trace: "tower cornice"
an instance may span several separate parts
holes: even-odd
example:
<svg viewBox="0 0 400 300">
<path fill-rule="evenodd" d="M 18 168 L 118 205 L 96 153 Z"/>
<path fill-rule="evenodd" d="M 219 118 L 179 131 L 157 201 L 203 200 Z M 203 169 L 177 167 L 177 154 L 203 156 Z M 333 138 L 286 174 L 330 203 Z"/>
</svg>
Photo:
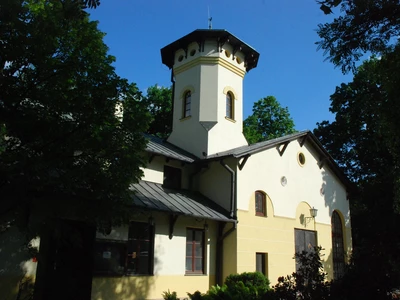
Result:
<svg viewBox="0 0 400 300">
<path fill-rule="evenodd" d="M 174 66 L 175 54 L 179 49 L 183 49 L 187 53 L 188 46 L 194 42 L 198 43 L 198 51 L 203 53 L 205 41 L 215 40 L 216 44 L 220 50 L 225 43 L 229 43 L 233 49 L 233 55 L 237 50 L 243 53 L 245 57 L 244 59 L 247 72 L 256 67 L 259 59 L 259 53 L 253 48 L 236 37 L 232 34 L 225 30 L 215 29 L 198 29 L 168 45 L 161 49 L 162 62 L 171 69 Z"/>
</svg>

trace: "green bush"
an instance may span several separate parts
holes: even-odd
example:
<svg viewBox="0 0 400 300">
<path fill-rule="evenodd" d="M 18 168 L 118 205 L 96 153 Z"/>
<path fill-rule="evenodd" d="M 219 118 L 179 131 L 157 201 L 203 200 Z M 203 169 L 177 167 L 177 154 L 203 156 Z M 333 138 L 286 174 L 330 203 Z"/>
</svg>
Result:
<svg viewBox="0 0 400 300">
<path fill-rule="evenodd" d="M 196 291 L 196 292 L 192 294 L 188 293 L 187 294 L 191 300 L 202 300 L 203 298 L 203 296 L 200 291 Z"/>
<path fill-rule="evenodd" d="M 250 290 L 254 290 L 256 291 L 258 295 L 264 294 L 269 288 L 270 281 L 261 273 L 259 272 L 243 272 L 245 273 L 237 274 L 232 274 L 227 277 L 225 281 L 225 283 L 230 291 L 230 289 L 235 289 L 239 282 L 242 282 L 245 288 L 246 287 L 250 289 Z"/>
<path fill-rule="evenodd" d="M 325 282 L 326 275 L 323 271 L 322 261 L 320 257 L 321 247 L 315 247 L 314 251 L 298 253 L 295 254 L 295 258 L 299 265 L 298 271 L 285 277 L 279 277 L 278 282 L 274 287 L 274 296 L 270 299 L 282 299 L 291 300 L 302 299 L 309 300 L 316 299 L 321 300 L 328 299 L 329 297 L 330 286 L 328 282 Z"/>
<path fill-rule="evenodd" d="M 166 300 L 179 300 L 178 296 L 177 298 L 177 293 L 174 291 L 173 290 L 172 294 L 168 288 L 168 292 L 166 291 L 165 290 L 162 294 L 163 299 Z"/>
</svg>

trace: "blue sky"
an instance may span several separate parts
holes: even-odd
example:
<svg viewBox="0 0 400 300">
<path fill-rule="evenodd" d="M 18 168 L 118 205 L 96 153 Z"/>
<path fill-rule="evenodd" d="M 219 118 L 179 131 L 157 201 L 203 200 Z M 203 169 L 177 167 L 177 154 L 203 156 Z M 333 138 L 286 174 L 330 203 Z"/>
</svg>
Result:
<svg viewBox="0 0 400 300">
<path fill-rule="evenodd" d="M 142 91 L 155 84 L 170 87 L 170 70 L 161 62 L 160 49 L 170 43 L 196 29 L 208 29 L 208 7 L 213 20 L 213 29 L 225 29 L 257 50 L 260 54 L 258 66 L 247 74 L 244 80 L 244 118 L 251 114 L 254 102 L 268 95 L 274 95 L 283 107 L 287 107 L 296 125 L 296 130 L 314 129 L 319 121 L 335 118 L 329 111 L 329 97 L 340 83 L 351 81 L 351 75 L 344 75 L 329 62 L 324 60 L 323 51 L 318 51 L 315 42 L 319 39 L 316 32 L 317 24 L 332 20 L 332 16 L 324 16 L 315 0 L 250 0 L 246 1 L 230 0 L 117 0 L 103 0 L 97 9 L 89 11 L 93 20 L 99 20 L 99 29 L 106 33 L 105 42 L 110 47 L 110 54 L 117 56 L 115 65 L 118 75 L 136 83 Z"/>
</svg>

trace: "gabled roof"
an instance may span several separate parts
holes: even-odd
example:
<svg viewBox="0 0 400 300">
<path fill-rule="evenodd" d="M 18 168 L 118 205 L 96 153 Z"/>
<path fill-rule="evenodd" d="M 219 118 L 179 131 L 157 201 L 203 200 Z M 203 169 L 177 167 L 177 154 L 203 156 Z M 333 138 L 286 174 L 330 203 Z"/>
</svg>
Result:
<svg viewBox="0 0 400 300">
<path fill-rule="evenodd" d="M 242 146 L 218 153 L 210 155 L 205 158 L 200 159 L 185 151 L 161 139 L 146 135 L 150 140 L 147 151 L 157 154 L 176 159 L 185 162 L 191 163 L 213 161 L 229 157 L 240 158 L 248 156 L 268 149 L 275 148 L 298 139 L 302 139 L 304 143 L 306 141 L 311 143 L 318 153 L 320 161 L 327 163 L 336 176 L 349 188 L 354 189 L 354 185 L 343 172 L 332 157 L 326 150 L 315 135 L 311 131 L 307 130 L 287 135 L 282 137 L 261 142 L 255 144 Z"/>
<path fill-rule="evenodd" d="M 147 152 L 159 155 L 178 160 L 184 162 L 191 163 L 199 159 L 191 154 L 178 147 L 177 147 L 170 143 L 160 138 L 147 134 L 143 134 L 148 141 L 146 149 Z"/>
<path fill-rule="evenodd" d="M 235 220 L 230 218 L 228 212 L 217 204 L 204 196 L 200 193 L 186 190 L 176 190 L 164 188 L 161 184 L 145 181 L 142 180 L 135 184 L 131 184 L 131 188 L 134 192 L 132 196 L 134 206 L 140 208 L 147 210 L 165 212 L 177 215 L 182 215 L 221 221 L 230 222 L 235 222 Z"/>
<path fill-rule="evenodd" d="M 190 43 L 196 42 L 200 44 L 206 40 L 210 40 L 211 39 L 216 41 L 216 43 L 223 43 L 227 42 L 235 48 L 240 50 L 245 56 L 245 61 L 248 63 L 246 68 L 247 72 L 256 67 L 258 62 L 259 57 L 259 53 L 253 48 L 239 39 L 235 36 L 226 30 L 218 29 L 198 29 L 175 41 L 161 49 L 162 62 L 166 65 L 171 69 L 174 65 L 175 53 L 178 50 L 187 48 Z"/>
<path fill-rule="evenodd" d="M 249 145 L 242 146 L 208 156 L 206 160 L 225 157 L 232 156 L 236 158 L 240 158 L 244 156 L 253 154 L 268 149 L 275 147 L 289 141 L 291 141 L 309 134 L 314 135 L 310 131 L 306 130 L 308 131 L 303 131 L 292 134 L 287 135 L 282 137 L 261 142 Z"/>
</svg>

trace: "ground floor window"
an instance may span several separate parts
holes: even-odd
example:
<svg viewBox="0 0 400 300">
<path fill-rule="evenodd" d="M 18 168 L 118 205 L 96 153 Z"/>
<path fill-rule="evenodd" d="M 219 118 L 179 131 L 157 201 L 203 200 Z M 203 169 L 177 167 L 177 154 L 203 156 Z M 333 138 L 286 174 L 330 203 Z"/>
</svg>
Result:
<svg viewBox="0 0 400 300">
<path fill-rule="evenodd" d="M 96 240 L 94 259 L 94 273 L 98 275 L 151 275 L 153 272 L 154 250 L 154 231 L 153 227 L 147 223 L 135 222 L 130 222 L 127 240 L 106 240 L 100 239 Z"/>
<path fill-rule="evenodd" d="M 188 228 L 186 232 L 186 273 L 204 274 L 204 230 L 200 229 L 190 229 Z"/>
<path fill-rule="evenodd" d="M 256 253 L 256 271 L 261 273 L 267 276 L 267 268 L 268 254 L 266 253 Z"/>
<path fill-rule="evenodd" d="M 314 248 L 317 244 L 317 236 L 316 231 L 297 229 L 295 229 L 295 253 L 309 252 L 314 250 Z M 296 261 L 296 270 L 297 272 L 300 266 L 297 260 Z"/>
</svg>

